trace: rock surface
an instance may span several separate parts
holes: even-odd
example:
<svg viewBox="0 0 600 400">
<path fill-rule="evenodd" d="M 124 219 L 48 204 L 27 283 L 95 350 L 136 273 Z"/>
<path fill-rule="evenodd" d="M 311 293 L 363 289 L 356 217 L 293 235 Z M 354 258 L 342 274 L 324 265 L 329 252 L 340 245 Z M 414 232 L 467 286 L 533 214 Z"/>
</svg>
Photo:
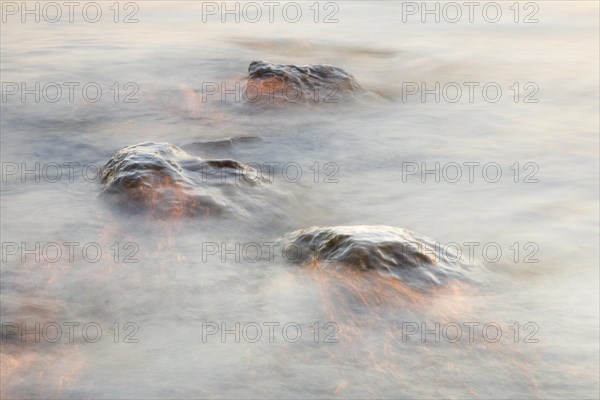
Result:
<svg viewBox="0 0 600 400">
<path fill-rule="evenodd" d="M 254 169 L 246 164 L 230 159 L 207 160 L 192 156 L 181 149 L 168 143 L 156 143 L 148 142 L 122 148 L 115 153 L 102 169 L 101 176 L 104 196 L 129 211 L 144 211 L 157 216 L 204 216 L 228 214 L 246 215 L 264 206 L 264 201 L 270 190 L 270 182 Z"/>
<path fill-rule="evenodd" d="M 341 68 L 325 65 L 316 65 L 300 66 L 276 64 L 265 61 L 253 61 L 249 67 L 249 75 L 247 85 L 247 97 L 253 101 L 267 101 L 297 103 L 337 103 L 346 98 L 350 94 L 362 90 L 356 79 Z"/>
<path fill-rule="evenodd" d="M 293 232 L 287 236 L 289 246 L 286 250 L 286 258 L 292 262 L 303 263 L 317 262 L 325 267 L 335 267 L 340 266 L 361 270 L 376 270 L 392 275 L 406 283 L 420 287 L 438 285 L 452 279 L 467 280 L 465 266 L 452 255 L 444 254 L 440 246 L 431 240 L 407 230 L 386 226 L 338 226 L 334 227 L 314 227 Z"/>
</svg>

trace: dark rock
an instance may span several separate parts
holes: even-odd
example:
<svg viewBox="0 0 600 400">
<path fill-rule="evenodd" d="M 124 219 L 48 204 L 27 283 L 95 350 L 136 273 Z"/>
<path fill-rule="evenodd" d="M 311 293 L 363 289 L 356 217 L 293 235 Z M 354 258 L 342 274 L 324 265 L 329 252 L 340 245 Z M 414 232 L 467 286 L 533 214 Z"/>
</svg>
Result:
<svg viewBox="0 0 600 400">
<path fill-rule="evenodd" d="M 205 160 L 191 155 L 179 148 L 167 143 L 153 143 L 147 142 L 119 149 L 101 170 L 101 182 L 104 186 L 103 194 L 117 204 L 129 211 L 145 211 L 157 216 L 206 216 L 218 214 L 227 214 L 246 215 L 264 206 L 261 196 L 270 189 L 270 182 L 252 167 L 234 160 Z"/>
<path fill-rule="evenodd" d="M 375 270 L 392 275 L 406 283 L 419 287 L 428 287 L 446 282 L 451 279 L 466 280 L 466 267 L 453 257 L 441 251 L 441 246 L 435 244 L 432 240 L 403 229 L 386 226 L 340 226 L 336 227 L 314 227 L 294 232 L 288 235 L 288 245 L 286 249 L 286 259 L 298 263 L 310 263 L 316 261 L 322 266 L 334 268 L 340 266 L 364 271 Z"/>
<path fill-rule="evenodd" d="M 249 75 L 247 85 L 247 98 L 251 101 L 268 101 L 298 103 L 338 103 L 352 93 L 362 91 L 360 86 L 354 77 L 340 68 L 327 65 L 318 65 L 300 66 L 275 64 L 264 61 L 253 61 L 249 67 Z"/>
</svg>

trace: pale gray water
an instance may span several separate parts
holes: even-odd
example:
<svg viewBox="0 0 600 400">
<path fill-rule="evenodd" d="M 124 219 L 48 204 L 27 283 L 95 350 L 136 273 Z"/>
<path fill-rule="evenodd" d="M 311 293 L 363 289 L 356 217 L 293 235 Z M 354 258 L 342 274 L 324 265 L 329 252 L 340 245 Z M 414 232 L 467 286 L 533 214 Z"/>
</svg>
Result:
<svg viewBox="0 0 600 400">
<path fill-rule="evenodd" d="M 9 255 L 1 265 L 1 323 L 96 322 L 104 329 L 101 341 L 88 343 L 76 334 L 75 343 L 2 340 L 2 398 L 296 398 L 300 397 L 477 398 L 595 398 L 599 389 L 598 159 L 599 60 L 598 3 L 585 1 L 538 2 L 537 24 L 515 24 L 509 14 L 498 23 L 421 23 L 416 18 L 402 24 L 402 2 L 339 2 L 338 23 L 316 25 L 308 15 L 299 22 L 220 23 L 215 17 L 203 23 L 200 3 L 139 2 L 138 24 L 114 24 L 106 2 L 102 22 L 23 23 L 11 16 L 2 26 L 2 82 L 98 82 L 105 92 L 100 102 L 36 102 L 11 96 L 2 105 L 2 162 L 32 165 L 71 162 L 104 164 L 118 148 L 145 141 L 166 141 L 176 145 L 235 136 L 261 136 L 265 141 L 220 155 L 246 162 L 298 162 L 304 177 L 295 185 L 275 176 L 274 187 L 289 199 L 280 205 L 286 216 L 274 218 L 269 208 L 240 222 L 216 219 L 154 221 L 143 217 L 126 217 L 102 202 L 99 183 L 77 178 L 56 183 L 11 175 L 2 183 L 2 243 L 98 242 L 105 253 L 100 263 L 87 262 L 80 256 L 51 263 Z M 347 302 L 328 279 L 282 261 L 247 263 L 202 258 L 202 242 L 266 242 L 305 227 L 367 224 L 403 227 L 443 243 L 498 242 L 504 255 L 497 263 L 486 262 L 479 247 L 474 265 L 479 285 L 443 288 L 414 301 L 383 291 L 384 301 Z M 356 103 L 312 108 L 292 107 L 260 112 L 241 103 L 200 100 L 202 82 L 244 81 L 249 62 L 259 59 L 295 64 L 325 63 L 343 67 L 376 96 L 360 99 Z M 416 96 L 403 101 L 403 82 L 498 82 L 504 91 L 501 101 L 420 102 Z M 401 323 L 497 322 L 505 333 L 498 343 L 463 338 L 458 343 L 402 340 Z M 202 323 L 295 322 L 303 327 L 303 341 L 293 344 L 275 334 L 276 343 L 220 341 L 217 335 L 202 342 Z M 504 169 L 501 181 L 491 184 L 476 174 L 474 183 L 410 179 L 403 183 L 402 163 L 496 162 Z M 134 82 L 139 86 L 138 104 L 113 103 L 110 85 Z M 137 242 L 139 263 L 113 263 L 109 245 Z M 536 82 L 538 103 L 514 103 L 509 85 Z M 337 323 L 337 343 L 314 343 L 311 324 Z M 126 322 L 137 323 L 139 343 L 122 343 Z M 322 183 L 327 161 L 338 165 L 337 183 Z M 527 161 L 537 164 L 536 183 L 523 183 Z M 527 321 L 537 324 L 536 343 L 523 343 Z M 536 263 L 523 263 L 526 242 L 537 245 Z M 115 344 L 109 326 L 120 322 L 120 343 Z M 517 241 L 521 249 L 519 262 L 514 261 L 510 246 Z M 515 344 L 511 324 L 521 324 L 520 341 Z M 368 298 L 370 292 L 352 277 L 349 282 Z M 510 165 L 520 163 L 519 183 L 514 182 Z M 314 183 L 314 162 L 320 165 L 319 183 Z"/>
</svg>

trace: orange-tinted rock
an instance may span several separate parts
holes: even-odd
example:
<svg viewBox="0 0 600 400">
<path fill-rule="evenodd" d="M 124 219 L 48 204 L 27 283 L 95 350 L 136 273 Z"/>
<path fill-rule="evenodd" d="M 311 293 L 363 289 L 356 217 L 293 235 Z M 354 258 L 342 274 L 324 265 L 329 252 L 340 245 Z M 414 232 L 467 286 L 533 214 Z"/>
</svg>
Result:
<svg viewBox="0 0 600 400">
<path fill-rule="evenodd" d="M 249 67 L 249 74 L 247 86 L 247 97 L 253 101 L 267 101 L 297 103 L 337 103 L 344 99 L 351 94 L 362 90 L 356 79 L 341 68 L 325 65 L 315 65 L 301 66 L 274 64 L 264 61 L 253 61 Z"/>
<path fill-rule="evenodd" d="M 249 165 L 233 160 L 206 160 L 191 155 L 179 148 L 167 143 L 152 143 L 148 142 L 130 146 L 118 150 L 102 169 L 101 180 L 103 186 L 103 194 L 113 202 L 129 211 L 142 211 L 157 216 L 209 216 L 229 213 L 239 215 L 248 214 L 264 206 L 261 200 L 260 194 L 268 195 L 270 182 Z"/>
</svg>

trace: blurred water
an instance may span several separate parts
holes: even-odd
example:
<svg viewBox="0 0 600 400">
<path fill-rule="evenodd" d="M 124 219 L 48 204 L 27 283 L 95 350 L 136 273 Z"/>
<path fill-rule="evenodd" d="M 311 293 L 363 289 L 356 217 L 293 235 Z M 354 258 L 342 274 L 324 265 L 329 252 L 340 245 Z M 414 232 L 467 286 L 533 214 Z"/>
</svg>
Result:
<svg viewBox="0 0 600 400">
<path fill-rule="evenodd" d="M 365 397 L 424 398 L 511 397 L 594 398 L 599 392 L 598 155 L 599 64 L 598 3 L 583 1 L 539 2 L 538 24 L 516 24 L 508 17 L 497 23 L 402 23 L 402 2 L 339 2 L 338 23 L 316 24 L 308 17 L 297 23 L 220 23 L 215 17 L 203 23 L 201 4 L 141 1 L 136 24 L 116 24 L 106 17 L 98 23 L 22 23 L 13 18 L 2 24 L 2 82 L 98 82 L 105 91 L 100 102 L 21 102 L 17 95 L 2 103 L 2 163 L 104 163 L 120 147 L 146 141 L 165 141 L 176 145 L 237 136 L 258 136 L 264 139 L 258 146 L 238 147 L 213 157 L 231 157 L 247 163 L 298 162 L 306 178 L 294 184 L 275 177 L 274 186 L 289 197 L 283 218 L 272 218 L 269 208 L 242 222 L 216 219 L 162 221 L 123 215 L 98 199 L 100 184 L 83 179 L 37 182 L 10 176 L 2 184 L 2 242 L 99 242 L 106 253 L 101 261 L 22 262 L 13 255 L 1 264 L 1 322 L 95 321 L 103 327 L 135 321 L 139 343 L 113 343 L 111 330 L 97 343 L 2 342 L 2 397 L 50 398 Z M 249 263 L 202 257 L 202 243 L 269 241 L 308 226 L 362 225 L 381 224 L 406 228 L 444 243 L 497 242 L 505 252 L 501 262 L 489 263 L 478 252 L 476 264 L 486 276 L 479 287 L 441 289 L 416 300 L 391 297 L 381 302 L 347 302 L 330 288 L 336 283 L 282 261 Z M 202 82 L 243 81 L 250 61 L 262 59 L 299 65 L 322 62 L 344 68 L 375 96 L 339 106 L 294 107 L 260 110 L 238 102 L 201 101 Z M 307 338 L 315 321 L 337 323 L 339 343 L 287 342 L 202 341 L 202 322 L 299 322 Z M 401 322 L 429 322 L 498 322 L 505 334 L 498 343 L 401 340 Z M 500 102 L 420 102 L 417 96 L 403 102 L 403 82 L 498 82 L 505 91 Z M 402 167 L 408 163 L 497 162 L 506 174 L 497 184 L 480 179 L 455 183 L 402 179 Z M 114 243 L 137 242 L 139 264 L 113 263 L 108 248 Z M 515 82 L 536 82 L 538 103 L 515 103 L 508 88 Z M 137 83 L 139 103 L 115 103 L 108 88 L 114 83 Z M 513 343 L 511 324 L 537 323 L 539 343 Z M 510 165 L 536 162 L 538 183 L 514 183 Z M 511 244 L 536 243 L 538 263 L 512 262 Z M 336 183 L 314 182 L 312 165 L 337 164 Z"/>
</svg>

